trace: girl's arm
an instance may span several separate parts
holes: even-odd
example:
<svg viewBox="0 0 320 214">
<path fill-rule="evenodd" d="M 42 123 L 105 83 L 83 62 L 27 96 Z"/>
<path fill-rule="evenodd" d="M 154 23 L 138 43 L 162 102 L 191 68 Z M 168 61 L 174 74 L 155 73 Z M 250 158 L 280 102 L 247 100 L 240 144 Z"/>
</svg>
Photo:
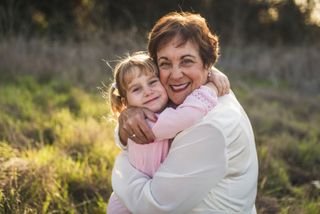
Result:
<svg viewBox="0 0 320 214">
<path fill-rule="evenodd" d="M 194 90 L 190 95 L 188 95 L 184 102 L 175 109 L 170 107 L 166 108 L 163 112 L 161 112 L 156 123 L 153 126 L 152 130 L 157 140 L 169 139 L 174 137 L 180 132 L 192 126 L 198 122 L 202 118 L 212 109 L 216 106 L 217 102 L 217 97 L 216 92 L 212 83 L 208 83 L 208 84 L 199 88 Z"/>
</svg>

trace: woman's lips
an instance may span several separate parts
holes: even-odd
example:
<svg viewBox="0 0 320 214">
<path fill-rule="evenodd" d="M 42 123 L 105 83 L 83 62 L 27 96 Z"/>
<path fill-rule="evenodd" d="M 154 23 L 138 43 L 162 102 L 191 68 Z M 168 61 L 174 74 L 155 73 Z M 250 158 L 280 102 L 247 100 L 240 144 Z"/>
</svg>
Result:
<svg viewBox="0 0 320 214">
<path fill-rule="evenodd" d="M 170 85 L 170 89 L 171 88 L 173 92 L 179 92 L 184 90 L 188 87 L 190 83 L 183 83 L 185 84 L 174 85 Z"/>
</svg>

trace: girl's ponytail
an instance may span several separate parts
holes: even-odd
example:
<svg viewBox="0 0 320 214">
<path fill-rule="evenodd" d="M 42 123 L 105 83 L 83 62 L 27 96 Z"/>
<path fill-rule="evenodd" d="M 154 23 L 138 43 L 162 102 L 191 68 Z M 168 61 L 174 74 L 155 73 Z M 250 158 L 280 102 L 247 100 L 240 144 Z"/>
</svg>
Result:
<svg viewBox="0 0 320 214">
<path fill-rule="evenodd" d="M 124 99 L 121 97 L 118 91 L 116 83 L 112 83 L 109 89 L 109 100 L 111 107 L 112 112 L 115 117 L 118 117 L 121 112 L 125 107 Z"/>
</svg>

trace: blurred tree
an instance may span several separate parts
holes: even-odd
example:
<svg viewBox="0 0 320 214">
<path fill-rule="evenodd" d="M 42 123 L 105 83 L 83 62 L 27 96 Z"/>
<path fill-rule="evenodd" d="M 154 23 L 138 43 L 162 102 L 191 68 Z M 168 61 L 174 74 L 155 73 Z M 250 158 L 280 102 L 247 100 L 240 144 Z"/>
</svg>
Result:
<svg viewBox="0 0 320 214">
<path fill-rule="evenodd" d="M 279 11 L 279 18 L 276 23 L 277 30 L 279 31 L 279 36 L 288 42 L 292 43 L 301 41 L 304 39 L 304 35 L 306 35 L 308 29 L 307 28 L 306 22 L 307 18 L 305 13 L 299 9 L 299 6 L 295 4 L 294 0 L 289 0 L 284 3 L 280 4 L 278 9 Z"/>
<path fill-rule="evenodd" d="M 223 42 L 230 42 L 235 43 L 239 42 L 254 41 L 259 42 L 263 41 L 270 44 L 285 43 L 295 43 L 307 40 L 311 42 L 319 42 L 320 34 L 319 26 L 313 23 L 311 17 L 313 13 L 313 9 L 317 4 L 317 0 L 230 0 L 226 1 L 220 0 L 159 0 L 155 1 L 141 0 L 135 0 L 134 3 L 129 1 L 121 0 L 114 1 L 110 0 L 53 0 L 49 1 L 39 0 L 2 0 L 0 3 L 0 36 L 5 37 L 14 34 L 23 34 L 29 36 L 44 36 L 61 39 L 66 38 L 75 38 L 80 39 L 91 38 L 94 33 L 108 32 L 111 30 L 134 27 L 141 32 L 147 32 L 158 18 L 171 11 L 190 11 L 200 13 L 207 19 L 209 24 L 221 37 Z"/>
</svg>

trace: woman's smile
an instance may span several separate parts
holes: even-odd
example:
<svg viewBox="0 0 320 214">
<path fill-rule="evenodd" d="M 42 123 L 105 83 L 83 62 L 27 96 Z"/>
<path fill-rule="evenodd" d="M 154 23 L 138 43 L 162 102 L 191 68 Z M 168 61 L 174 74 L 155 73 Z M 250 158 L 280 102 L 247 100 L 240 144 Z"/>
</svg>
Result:
<svg viewBox="0 0 320 214">
<path fill-rule="evenodd" d="M 187 89 L 187 88 L 190 84 L 190 82 L 186 83 L 180 84 L 171 84 L 170 86 L 172 90 L 172 91 L 179 92 L 183 91 L 183 90 Z"/>
</svg>

